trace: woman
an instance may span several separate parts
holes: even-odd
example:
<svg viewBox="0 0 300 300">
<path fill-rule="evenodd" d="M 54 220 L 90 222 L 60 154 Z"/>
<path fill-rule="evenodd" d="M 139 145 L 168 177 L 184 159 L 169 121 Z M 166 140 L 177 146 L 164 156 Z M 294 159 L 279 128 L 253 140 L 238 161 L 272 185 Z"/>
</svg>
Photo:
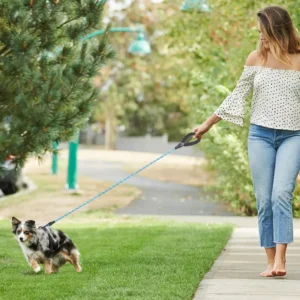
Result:
<svg viewBox="0 0 300 300">
<path fill-rule="evenodd" d="M 257 13 L 260 38 L 258 45 L 258 49 L 250 53 L 246 61 L 243 72 L 235 88 L 209 118 L 194 130 L 196 138 L 200 138 L 215 124 L 223 119 L 242 126 L 245 112 L 245 99 L 253 87 L 253 96 L 251 106 L 251 113 L 250 128 L 248 138 L 248 153 L 250 169 L 254 188 L 258 214 L 258 222 L 260 241 L 260 245 L 265 248 L 267 259 L 267 269 L 259 275 L 264 277 L 281 276 L 286 275 L 286 253 L 287 245 L 293 241 L 293 234 L 292 201 L 296 180 L 300 167 L 300 39 L 294 27 L 288 12 L 284 8 L 277 6 L 269 6 Z"/>
</svg>

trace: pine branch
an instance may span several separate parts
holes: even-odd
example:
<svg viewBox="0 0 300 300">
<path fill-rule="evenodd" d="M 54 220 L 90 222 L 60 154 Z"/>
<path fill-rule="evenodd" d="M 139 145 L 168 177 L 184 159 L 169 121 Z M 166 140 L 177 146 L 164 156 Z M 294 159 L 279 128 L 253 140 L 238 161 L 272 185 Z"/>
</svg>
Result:
<svg viewBox="0 0 300 300">
<path fill-rule="evenodd" d="M 0 54 L 1 56 L 3 52 L 4 54 L 9 48 L 10 47 L 6 46 L 4 47 L 0 50 Z"/>
<path fill-rule="evenodd" d="M 47 98 L 48 98 L 53 84 L 54 84 L 54 76 L 52 76 L 51 79 L 48 90 L 47 94 Z"/>
<path fill-rule="evenodd" d="M 10 49 L 6 49 L 6 52 L 4 51 L 0 53 L 0 57 L 1 55 L 2 57 L 6 56 L 12 52 L 12 50 Z"/>
<path fill-rule="evenodd" d="M 76 79 L 69 92 L 67 95 L 67 96 L 60 100 L 62 101 L 62 102 L 67 100 L 74 90 L 74 88 L 75 88 L 77 83 L 79 79 L 79 74 L 76 78 Z"/>
<path fill-rule="evenodd" d="M 65 25 L 71 22 L 80 18 L 83 18 L 80 16 L 78 16 L 74 18 L 66 21 L 57 27 L 57 29 L 59 29 Z"/>
</svg>

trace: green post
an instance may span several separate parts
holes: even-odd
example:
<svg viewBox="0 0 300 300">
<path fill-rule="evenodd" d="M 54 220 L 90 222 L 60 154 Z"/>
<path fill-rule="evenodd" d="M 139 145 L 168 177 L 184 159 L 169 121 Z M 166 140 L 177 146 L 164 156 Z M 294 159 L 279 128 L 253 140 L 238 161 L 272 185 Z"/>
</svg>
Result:
<svg viewBox="0 0 300 300">
<path fill-rule="evenodd" d="M 76 136 L 73 140 L 69 142 L 69 153 L 68 168 L 67 185 L 67 189 L 71 190 L 78 189 L 79 187 L 77 184 L 77 152 L 79 140 L 79 134 L 76 134 Z"/>
<path fill-rule="evenodd" d="M 57 174 L 58 172 L 58 156 L 57 152 L 53 153 L 52 154 L 52 174 Z M 52 146 L 53 148 L 53 150 L 58 150 L 58 144 L 57 142 L 53 142 Z"/>
</svg>

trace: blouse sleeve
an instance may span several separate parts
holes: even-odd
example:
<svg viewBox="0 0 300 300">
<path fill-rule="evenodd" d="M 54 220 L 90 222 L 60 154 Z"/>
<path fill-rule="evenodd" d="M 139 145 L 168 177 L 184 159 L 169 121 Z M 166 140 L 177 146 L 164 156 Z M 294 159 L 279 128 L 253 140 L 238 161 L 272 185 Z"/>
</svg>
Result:
<svg viewBox="0 0 300 300">
<path fill-rule="evenodd" d="M 245 100 L 251 91 L 253 87 L 253 83 L 255 75 L 256 68 L 249 66 L 245 65 L 241 76 L 237 83 L 236 87 L 234 89 L 225 99 L 217 109 L 214 113 L 222 119 L 223 119 L 228 121 L 243 127 L 243 121 L 245 113 L 245 108 L 246 104 Z"/>
</svg>

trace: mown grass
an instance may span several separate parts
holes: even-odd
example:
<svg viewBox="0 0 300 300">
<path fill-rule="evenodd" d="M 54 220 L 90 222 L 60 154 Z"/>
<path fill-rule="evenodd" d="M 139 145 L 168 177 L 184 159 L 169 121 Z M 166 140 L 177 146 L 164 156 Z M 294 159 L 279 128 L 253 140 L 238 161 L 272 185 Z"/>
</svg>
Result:
<svg viewBox="0 0 300 300">
<path fill-rule="evenodd" d="M 76 273 L 71 265 L 64 266 L 58 274 L 46 275 L 42 273 L 36 274 L 30 269 L 25 260 L 17 242 L 13 237 L 10 226 L 7 222 L 0 221 L 0 276 L 1 280 L 0 289 L 0 299 L 16 299 L 21 300 L 50 299 L 133 299 L 169 300 L 180 299 L 191 299 L 200 281 L 209 270 L 226 243 L 231 234 L 232 230 L 230 226 L 191 224 L 158 221 L 150 219 L 137 219 L 120 220 L 116 217 L 112 219 L 90 224 L 62 223 L 57 226 L 70 236 L 81 252 L 82 273 Z"/>
</svg>

